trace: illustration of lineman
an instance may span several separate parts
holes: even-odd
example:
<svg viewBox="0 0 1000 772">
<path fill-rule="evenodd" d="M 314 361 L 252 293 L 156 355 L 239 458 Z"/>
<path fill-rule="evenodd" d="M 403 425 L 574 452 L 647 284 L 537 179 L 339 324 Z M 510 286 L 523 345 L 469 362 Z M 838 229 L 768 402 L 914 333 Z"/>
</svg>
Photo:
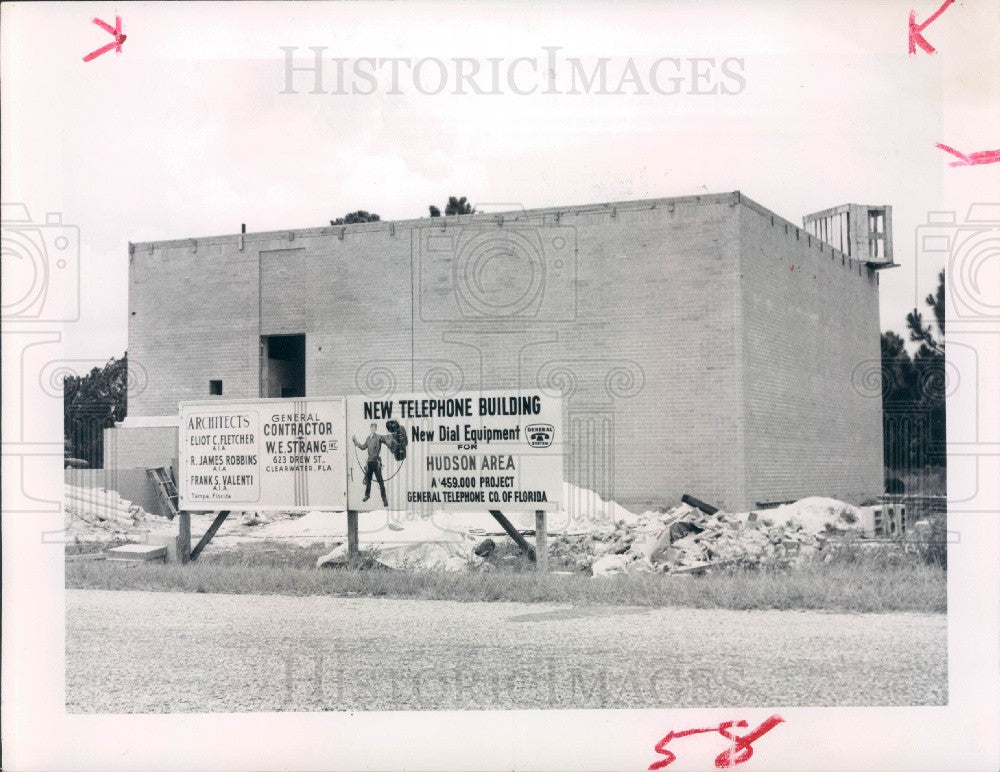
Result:
<svg viewBox="0 0 1000 772">
<path fill-rule="evenodd" d="M 370 498 L 372 477 L 376 477 L 379 487 L 383 505 L 388 507 L 388 502 L 382 472 L 381 448 L 383 444 L 391 448 L 389 436 L 377 434 L 377 424 L 372 422 L 370 434 L 364 443 L 358 441 L 356 436 L 352 436 L 353 443 L 360 449 L 367 450 L 367 459 L 364 474 L 365 494 L 362 501 L 366 501 Z"/>
</svg>

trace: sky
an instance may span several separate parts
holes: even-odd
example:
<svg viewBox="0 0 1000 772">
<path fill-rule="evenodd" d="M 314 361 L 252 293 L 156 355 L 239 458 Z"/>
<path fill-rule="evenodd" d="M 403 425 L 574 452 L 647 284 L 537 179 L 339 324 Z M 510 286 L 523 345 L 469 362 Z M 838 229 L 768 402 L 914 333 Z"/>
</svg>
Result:
<svg viewBox="0 0 1000 772">
<path fill-rule="evenodd" d="M 892 205 L 896 268 L 881 272 L 881 326 L 903 332 L 905 314 L 933 290 L 946 256 L 925 254 L 916 248 L 929 212 L 953 211 L 961 224 L 970 203 L 1000 200 L 1000 164 L 952 168 L 938 141 L 968 153 L 1000 146 L 1000 38 L 996 3 L 955 3 L 923 32 L 937 53 L 907 54 L 907 18 L 912 5 L 924 19 L 938 4 L 887 2 L 706 2 L 698 3 L 381 3 L 3 4 L 1 34 L 3 202 L 25 204 L 34 223 L 60 211 L 63 225 L 79 228 L 79 258 L 58 281 L 80 286 L 79 319 L 60 326 L 66 358 L 99 361 L 122 354 L 127 344 L 128 243 L 239 232 L 321 226 L 351 210 L 366 209 L 389 219 L 426 216 L 428 205 L 463 195 L 485 211 L 739 190 L 794 223 L 810 212 L 849 202 Z M 334 57 L 346 60 L 347 76 L 362 58 L 427 60 L 419 77 L 402 75 L 395 93 L 384 65 L 372 94 L 365 79 L 347 77 L 344 93 L 313 94 L 313 74 L 292 72 L 293 94 L 286 91 L 286 47 L 292 47 L 296 67 L 312 63 L 311 46 L 323 47 L 324 87 L 334 92 Z M 689 76 L 678 94 L 657 94 L 648 82 L 651 63 L 663 58 L 728 60 L 743 78 L 724 81 L 735 94 L 694 94 Z M 632 61 L 647 94 L 630 82 L 617 93 L 565 94 L 574 56 L 592 69 L 602 56 L 615 83 Z M 493 58 L 504 68 L 524 56 L 512 84 L 502 81 L 498 94 L 455 93 L 454 58 L 473 59 L 485 74 Z M 113 22 L 117 12 L 127 39 L 121 48 L 84 63 L 82 57 L 112 40 L 91 18 Z M 556 94 L 542 93 L 549 49 L 556 49 Z M 434 92 L 440 60 L 449 78 L 442 93 Z M 21 279 L 5 259 L 8 290 Z"/>
</svg>

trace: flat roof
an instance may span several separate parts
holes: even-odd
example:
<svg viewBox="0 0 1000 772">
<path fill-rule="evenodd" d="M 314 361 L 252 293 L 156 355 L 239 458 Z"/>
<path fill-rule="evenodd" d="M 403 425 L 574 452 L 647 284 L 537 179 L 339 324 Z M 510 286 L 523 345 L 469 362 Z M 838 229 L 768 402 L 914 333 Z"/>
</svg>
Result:
<svg viewBox="0 0 1000 772">
<path fill-rule="evenodd" d="M 381 220 L 373 222 L 306 228 L 290 228 L 242 233 L 237 232 L 205 237 L 192 237 L 153 241 L 129 242 L 130 247 L 190 246 L 194 242 L 201 244 L 225 243 L 240 237 L 254 241 L 286 237 L 291 234 L 297 237 L 336 235 L 344 233 L 389 231 L 397 227 L 416 227 L 442 223 L 486 222 L 501 219 L 516 222 L 523 219 L 535 219 L 549 215 L 611 212 L 615 210 L 630 211 L 656 208 L 679 204 L 742 204 L 775 221 L 800 229 L 802 228 L 750 199 L 737 190 L 724 192 L 661 198 L 615 201 L 580 205 L 558 206 L 528 209 L 513 209 L 495 212 L 478 212 L 466 215 L 444 215 L 435 218 L 427 217 L 398 220 Z"/>
</svg>

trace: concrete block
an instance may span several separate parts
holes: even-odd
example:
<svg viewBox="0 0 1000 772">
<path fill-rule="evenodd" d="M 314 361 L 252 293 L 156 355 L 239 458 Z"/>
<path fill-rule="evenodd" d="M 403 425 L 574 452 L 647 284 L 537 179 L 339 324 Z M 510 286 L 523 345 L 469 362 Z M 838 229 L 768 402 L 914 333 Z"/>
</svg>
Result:
<svg viewBox="0 0 1000 772">
<path fill-rule="evenodd" d="M 107 550 L 109 560 L 118 560 L 148 562 L 158 560 L 163 560 L 166 558 L 167 548 L 163 546 L 144 544 L 130 544 L 112 548 Z"/>
<path fill-rule="evenodd" d="M 167 534 L 151 534 L 147 534 L 147 544 L 166 548 L 166 558 L 167 562 L 178 562 L 178 558 L 179 536 Z"/>
</svg>

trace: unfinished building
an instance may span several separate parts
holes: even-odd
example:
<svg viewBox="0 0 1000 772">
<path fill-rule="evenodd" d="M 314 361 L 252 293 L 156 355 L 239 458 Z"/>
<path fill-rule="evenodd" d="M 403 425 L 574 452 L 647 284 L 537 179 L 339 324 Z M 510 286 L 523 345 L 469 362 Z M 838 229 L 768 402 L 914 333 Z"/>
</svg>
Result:
<svg viewBox="0 0 1000 772">
<path fill-rule="evenodd" d="M 172 240 L 129 245 L 129 366 L 136 369 L 125 422 L 105 433 L 105 468 L 163 467 L 175 459 L 177 402 L 196 399 L 316 396 L 424 391 L 445 396 L 460 389 L 528 387 L 562 395 L 571 448 L 565 463 L 566 480 L 634 508 L 674 504 L 685 491 L 733 511 L 818 494 L 855 502 L 883 491 L 881 391 L 870 384 L 880 371 L 878 269 L 892 265 L 891 208 L 853 204 L 808 216 L 800 228 L 737 192 L 719 194 Z"/>
</svg>

